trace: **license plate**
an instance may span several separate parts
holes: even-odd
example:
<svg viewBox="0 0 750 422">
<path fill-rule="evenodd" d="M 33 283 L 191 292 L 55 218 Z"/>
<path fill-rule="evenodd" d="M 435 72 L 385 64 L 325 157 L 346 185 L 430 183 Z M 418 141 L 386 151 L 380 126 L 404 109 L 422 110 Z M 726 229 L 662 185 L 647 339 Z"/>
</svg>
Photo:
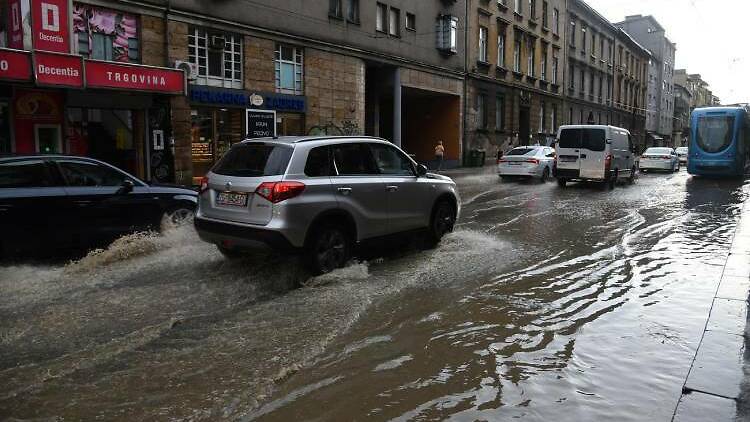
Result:
<svg viewBox="0 0 750 422">
<path fill-rule="evenodd" d="M 244 207 L 247 206 L 248 197 L 247 193 L 227 192 L 219 192 L 216 199 L 217 204 L 220 205 L 240 207 Z"/>
<path fill-rule="evenodd" d="M 522 164 L 519 162 L 509 162 L 508 164 L 512 166 L 518 166 Z"/>
</svg>

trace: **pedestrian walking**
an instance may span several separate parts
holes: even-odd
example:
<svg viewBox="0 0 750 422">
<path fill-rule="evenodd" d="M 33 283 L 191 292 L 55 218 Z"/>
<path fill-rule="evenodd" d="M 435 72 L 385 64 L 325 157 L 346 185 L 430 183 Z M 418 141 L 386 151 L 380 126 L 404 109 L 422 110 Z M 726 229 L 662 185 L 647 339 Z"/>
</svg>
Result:
<svg viewBox="0 0 750 422">
<path fill-rule="evenodd" d="M 438 171 L 442 170 L 445 149 L 442 141 L 438 141 L 438 142 L 434 149 L 435 153 L 435 157 L 437 169 Z"/>
</svg>

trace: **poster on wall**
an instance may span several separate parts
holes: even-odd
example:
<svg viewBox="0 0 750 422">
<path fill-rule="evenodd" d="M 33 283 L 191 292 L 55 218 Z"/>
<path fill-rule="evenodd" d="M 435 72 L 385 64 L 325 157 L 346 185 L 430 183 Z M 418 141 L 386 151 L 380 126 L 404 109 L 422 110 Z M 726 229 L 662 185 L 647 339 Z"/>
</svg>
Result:
<svg viewBox="0 0 750 422">
<path fill-rule="evenodd" d="M 8 47 L 15 49 L 24 49 L 23 15 L 22 8 L 22 0 L 9 0 L 8 3 L 7 27 L 8 35 Z"/>
<path fill-rule="evenodd" d="M 32 29 L 33 37 L 33 46 L 34 50 L 39 50 L 63 53 L 70 53 L 69 0 L 31 0 Z"/>
<path fill-rule="evenodd" d="M 247 109 L 246 112 L 247 134 L 247 138 L 276 137 L 276 112 L 267 110 Z"/>
</svg>

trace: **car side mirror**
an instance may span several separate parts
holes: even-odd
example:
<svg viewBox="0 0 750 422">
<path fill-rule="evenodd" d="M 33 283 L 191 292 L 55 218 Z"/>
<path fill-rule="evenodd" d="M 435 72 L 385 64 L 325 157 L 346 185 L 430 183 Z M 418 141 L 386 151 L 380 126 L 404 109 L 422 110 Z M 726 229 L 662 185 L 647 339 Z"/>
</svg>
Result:
<svg viewBox="0 0 750 422">
<path fill-rule="evenodd" d="M 418 164 L 417 169 L 417 174 L 419 177 L 424 176 L 427 174 L 428 170 L 426 166 L 422 164 Z"/>
<path fill-rule="evenodd" d="M 134 184 L 132 180 L 127 179 L 123 181 L 123 182 L 119 189 L 117 190 L 116 194 L 121 195 L 127 194 L 133 191 L 134 187 Z"/>
</svg>

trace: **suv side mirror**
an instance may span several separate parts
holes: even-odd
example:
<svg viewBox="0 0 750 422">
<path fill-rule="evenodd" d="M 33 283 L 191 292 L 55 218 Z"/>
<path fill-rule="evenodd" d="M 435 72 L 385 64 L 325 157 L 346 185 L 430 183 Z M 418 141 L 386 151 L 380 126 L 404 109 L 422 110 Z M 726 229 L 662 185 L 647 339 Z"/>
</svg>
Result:
<svg viewBox="0 0 750 422">
<path fill-rule="evenodd" d="M 426 166 L 422 164 L 418 164 L 417 169 L 417 174 L 419 177 L 424 176 L 427 174 L 428 170 Z"/>
<path fill-rule="evenodd" d="M 134 187 L 134 184 L 132 180 L 127 179 L 123 181 L 123 182 L 119 189 L 117 190 L 116 194 L 121 195 L 127 194 L 133 191 Z"/>
</svg>

